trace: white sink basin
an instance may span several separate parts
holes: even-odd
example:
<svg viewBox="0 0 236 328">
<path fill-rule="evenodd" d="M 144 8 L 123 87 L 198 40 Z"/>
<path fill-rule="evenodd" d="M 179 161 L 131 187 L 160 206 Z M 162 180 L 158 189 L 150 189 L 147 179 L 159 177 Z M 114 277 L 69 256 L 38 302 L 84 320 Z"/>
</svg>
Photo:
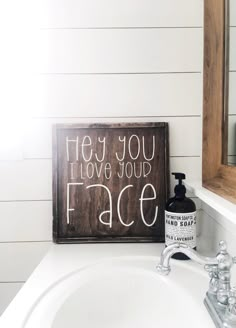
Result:
<svg viewBox="0 0 236 328">
<path fill-rule="evenodd" d="M 33 305 L 24 323 L 23 328 L 94 328 L 148 328 L 168 328 L 173 327 L 190 328 L 215 328 L 203 304 L 203 300 L 210 280 L 201 268 L 190 267 L 189 262 L 171 261 L 172 271 L 169 276 L 165 277 L 159 275 L 155 269 L 158 261 L 157 257 L 148 256 L 142 257 L 137 256 L 127 257 L 123 256 L 99 261 L 67 275 L 57 281 L 41 295 Z"/>
</svg>

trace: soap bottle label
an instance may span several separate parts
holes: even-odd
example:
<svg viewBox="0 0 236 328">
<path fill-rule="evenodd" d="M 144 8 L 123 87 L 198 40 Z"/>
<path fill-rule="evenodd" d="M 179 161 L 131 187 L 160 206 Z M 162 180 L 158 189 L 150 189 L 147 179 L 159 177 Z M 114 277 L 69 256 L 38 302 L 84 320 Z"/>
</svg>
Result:
<svg viewBox="0 0 236 328">
<path fill-rule="evenodd" d="M 191 248 L 195 248 L 196 246 L 196 210 L 195 212 L 187 213 L 177 213 L 166 211 L 165 212 L 165 242 L 167 246 L 173 243 L 178 242 L 184 243 L 191 247 Z"/>
</svg>

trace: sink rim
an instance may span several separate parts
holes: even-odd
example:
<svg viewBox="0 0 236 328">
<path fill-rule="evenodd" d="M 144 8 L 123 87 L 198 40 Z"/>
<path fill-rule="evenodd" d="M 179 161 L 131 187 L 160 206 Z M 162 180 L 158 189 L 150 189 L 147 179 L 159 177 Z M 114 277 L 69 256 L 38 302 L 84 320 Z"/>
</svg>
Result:
<svg viewBox="0 0 236 328">
<path fill-rule="evenodd" d="M 27 328 L 34 314 L 35 310 L 38 310 L 45 300 L 47 301 L 47 296 L 53 295 L 53 291 L 58 287 L 65 288 L 72 283 L 73 279 L 79 279 L 79 277 L 83 276 L 86 271 L 93 271 L 96 267 L 103 270 L 106 266 L 114 270 L 114 265 L 120 268 L 127 269 L 138 268 L 138 271 L 144 271 L 151 272 L 144 266 L 138 266 L 137 263 L 145 263 L 145 262 L 149 264 L 153 262 L 153 271 L 161 280 L 165 281 L 167 278 L 170 283 L 168 277 L 159 276 L 155 268 L 161 256 L 141 256 L 137 255 L 127 256 L 122 255 L 120 256 L 112 256 L 95 261 L 74 270 L 62 276 L 56 280 L 50 285 L 40 294 L 26 314 L 22 326 L 23 328 Z M 189 271 L 198 275 L 202 276 L 203 279 L 206 279 L 207 275 L 201 266 L 192 266 L 187 265 L 186 261 L 182 261 L 172 260 L 172 268 L 177 267 L 181 268 L 182 267 L 185 273 Z M 67 296 L 70 296 L 84 284 L 84 281 L 74 289 L 68 288 Z M 62 305 L 67 298 L 68 297 L 64 297 L 64 301 L 60 303 Z M 172 279 L 173 284 L 176 284 L 175 280 Z M 111 267 L 111 263 L 113 266 Z"/>
</svg>

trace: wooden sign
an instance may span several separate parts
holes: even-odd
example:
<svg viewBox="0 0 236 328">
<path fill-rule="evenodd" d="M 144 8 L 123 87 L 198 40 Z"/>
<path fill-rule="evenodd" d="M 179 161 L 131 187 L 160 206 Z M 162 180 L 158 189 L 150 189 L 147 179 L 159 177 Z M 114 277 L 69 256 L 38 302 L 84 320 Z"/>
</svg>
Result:
<svg viewBox="0 0 236 328">
<path fill-rule="evenodd" d="M 168 123 L 158 123 L 128 124 L 103 124 L 81 125 L 58 125 L 54 126 L 53 161 L 53 232 L 54 241 L 60 243 L 97 242 L 133 242 L 164 241 L 164 211 L 169 189 L 168 152 Z"/>
</svg>

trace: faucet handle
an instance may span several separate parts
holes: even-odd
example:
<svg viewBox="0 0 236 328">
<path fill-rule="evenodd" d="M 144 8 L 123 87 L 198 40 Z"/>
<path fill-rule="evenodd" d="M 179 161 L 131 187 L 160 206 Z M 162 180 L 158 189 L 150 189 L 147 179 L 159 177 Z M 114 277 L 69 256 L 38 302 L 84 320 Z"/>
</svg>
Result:
<svg viewBox="0 0 236 328">
<path fill-rule="evenodd" d="M 219 245 L 219 249 L 220 249 L 216 257 L 218 264 L 218 271 L 230 271 L 230 270 L 234 263 L 235 265 L 236 263 L 236 257 L 232 257 L 228 252 L 227 249 L 227 245 L 225 241 L 220 241 Z"/>
<path fill-rule="evenodd" d="M 227 243 L 223 240 L 222 239 L 219 243 L 220 252 L 227 252 Z"/>
<path fill-rule="evenodd" d="M 232 287 L 234 288 L 231 288 L 229 295 L 228 302 L 227 311 L 226 313 L 231 316 L 234 320 L 235 322 L 236 318 L 236 287 Z"/>
</svg>

